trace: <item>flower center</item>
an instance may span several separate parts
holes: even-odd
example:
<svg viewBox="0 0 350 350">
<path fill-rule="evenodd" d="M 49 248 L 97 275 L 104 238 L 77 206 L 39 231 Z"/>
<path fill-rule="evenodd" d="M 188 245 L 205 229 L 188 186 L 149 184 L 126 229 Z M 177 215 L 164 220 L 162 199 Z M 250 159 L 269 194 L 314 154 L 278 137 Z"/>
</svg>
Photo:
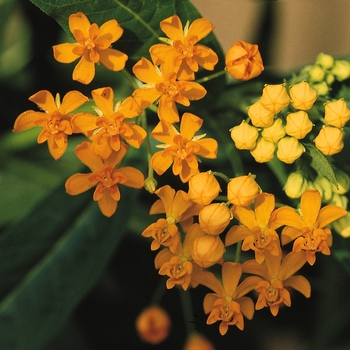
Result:
<svg viewBox="0 0 350 350">
<path fill-rule="evenodd" d="M 170 96 L 168 97 L 173 97 L 179 93 L 179 91 L 176 83 L 169 82 L 167 83 L 160 83 L 156 85 L 156 89 L 164 94 Z"/>
<path fill-rule="evenodd" d="M 182 55 L 189 58 L 193 56 L 193 46 L 184 44 L 180 41 L 176 40 L 173 44 L 174 48 Z"/>
<path fill-rule="evenodd" d="M 86 47 L 89 51 L 90 50 L 95 48 L 95 44 L 93 40 L 89 38 L 87 38 L 84 43 L 85 49 Z"/>
</svg>

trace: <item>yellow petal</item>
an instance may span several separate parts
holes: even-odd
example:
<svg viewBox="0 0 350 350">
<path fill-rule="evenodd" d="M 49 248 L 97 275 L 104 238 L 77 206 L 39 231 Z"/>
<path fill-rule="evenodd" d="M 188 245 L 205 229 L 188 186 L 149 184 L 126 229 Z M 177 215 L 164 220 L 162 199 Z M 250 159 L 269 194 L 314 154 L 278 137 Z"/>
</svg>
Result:
<svg viewBox="0 0 350 350">
<path fill-rule="evenodd" d="M 113 199 L 111 195 L 109 190 L 105 189 L 104 194 L 101 199 L 98 200 L 98 204 L 102 214 L 108 217 L 112 216 L 115 212 L 116 211 L 118 202 Z"/>
<path fill-rule="evenodd" d="M 184 39 L 182 24 L 181 20 L 180 20 L 179 16 L 175 15 L 172 16 L 160 22 L 160 27 L 162 30 L 168 37 L 169 38 L 173 40 L 178 40 L 183 41 Z"/>
<path fill-rule="evenodd" d="M 288 244 L 288 243 L 292 241 L 303 234 L 301 230 L 290 226 L 286 226 L 282 231 L 281 237 L 281 241 L 282 245 Z"/>
<path fill-rule="evenodd" d="M 230 228 L 225 237 L 225 246 L 229 246 L 243 240 L 244 239 L 248 236 L 252 234 L 252 231 L 246 227 L 245 226 L 241 226 L 235 225 Z"/>
<path fill-rule="evenodd" d="M 140 115 L 142 111 L 140 107 L 136 101 L 132 96 L 129 96 L 121 103 L 117 111 L 118 112 L 122 114 L 123 114 L 124 118 L 131 118 Z"/>
<path fill-rule="evenodd" d="M 89 113 L 81 112 L 83 113 L 78 113 L 74 116 L 72 120 L 72 124 L 82 132 L 84 133 L 96 129 L 96 122 L 99 118 L 97 116 Z"/>
<path fill-rule="evenodd" d="M 86 191 L 96 185 L 96 183 L 90 181 L 91 174 L 84 174 L 78 173 L 73 175 L 68 178 L 65 184 L 66 192 L 71 195 L 77 195 Z"/>
<path fill-rule="evenodd" d="M 144 177 L 142 173 L 138 170 L 132 167 L 125 167 L 121 168 L 118 168 L 116 172 L 121 173 L 128 178 L 127 182 L 123 182 L 123 185 L 134 188 L 142 188 L 144 183 Z"/>
<path fill-rule="evenodd" d="M 159 104 L 158 109 L 158 113 L 159 119 L 166 121 L 171 124 L 173 124 L 179 122 L 179 116 L 177 108 L 175 103 L 174 100 L 169 100 L 167 95 L 162 95 Z"/>
<path fill-rule="evenodd" d="M 52 113 L 58 109 L 58 108 L 55 102 L 54 98 L 50 92 L 46 90 L 41 90 L 35 94 L 31 96 L 30 96 L 29 100 L 33 102 L 38 105 L 41 109 L 45 111 L 45 112 Z"/>
<path fill-rule="evenodd" d="M 131 137 L 122 136 L 127 143 L 136 148 L 140 148 L 141 145 L 144 140 L 147 136 L 147 132 L 140 126 L 134 124 L 130 124 L 129 126 L 133 132 Z"/>
<path fill-rule="evenodd" d="M 217 157 L 218 145 L 217 141 L 215 139 L 209 138 L 204 138 L 206 139 L 201 139 L 195 142 L 200 146 L 200 150 L 195 154 L 199 154 L 198 155 L 206 158 L 213 159 Z"/>
<path fill-rule="evenodd" d="M 256 226 L 258 226 L 258 223 L 256 219 L 255 214 L 251 209 L 246 207 L 234 206 L 232 209 L 233 214 L 237 220 L 241 222 L 242 224 L 251 229 Z"/>
<path fill-rule="evenodd" d="M 123 29 L 114 18 L 102 24 L 99 29 L 98 35 L 96 41 L 107 39 L 108 40 L 112 43 L 116 41 L 121 37 L 123 33 Z"/>
<path fill-rule="evenodd" d="M 115 151 L 112 152 L 109 157 L 105 160 L 105 164 L 108 164 L 112 169 L 114 168 L 121 162 L 125 155 L 127 151 L 128 147 L 125 143 L 121 142 L 120 147 L 120 148 L 117 152 Z"/>
<path fill-rule="evenodd" d="M 53 51 L 54 57 L 58 62 L 63 63 L 70 63 L 74 61 L 81 56 L 79 55 L 73 51 L 76 48 L 80 46 L 80 44 L 76 43 L 64 43 L 57 45 L 53 46 Z"/>
<path fill-rule="evenodd" d="M 279 274 L 279 278 L 283 281 L 290 277 L 291 276 L 299 270 L 305 264 L 307 260 L 305 251 L 301 251 L 298 253 L 289 252 L 283 259 L 281 267 Z"/>
<path fill-rule="evenodd" d="M 58 138 L 52 135 L 51 134 L 47 141 L 50 154 L 56 160 L 60 158 L 65 152 L 67 148 L 68 144 L 67 136 L 65 134 L 63 138 L 58 137 Z"/>
<path fill-rule="evenodd" d="M 186 37 L 196 36 L 199 39 L 196 42 L 207 36 L 214 28 L 214 26 L 211 22 L 204 18 L 200 18 L 195 20 L 194 20 L 190 26 L 187 34 Z"/>
<path fill-rule="evenodd" d="M 291 226 L 301 229 L 301 228 L 305 227 L 305 222 L 295 210 L 296 209 L 286 206 L 275 209 L 271 215 L 270 222 L 270 227 L 274 229 L 276 229 L 284 225 Z"/>
<path fill-rule="evenodd" d="M 73 71 L 73 80 L 79 81 L 80 83 L 88 85 L 93 79 L 95 75 L 95 63 L 90 60 L 88 56 L 89 55 L 83 55 L 80 60 L 76 66 Z"/>
<path fill-rule="evenodd" d="M 81 106 L 89 100 L 88 98 L 78 91 L 69 91 L 63 98 L 61 106 L 59 108 L 60 113 L 63 115 L 67 114 L 73 111 Z"/>
<path fill-rule="evenodd" d="M 104 50 L 99 50 L 100 59 L 101 63 L 107 67 L 109 69 L 115 71 L 121 71 L 125 66 L 128 56 L 122 52 L 118 50 L 110 48 L 108 48 Z"/>
<path fill-rule="evenodd" d="M 207 92 L 205 88 L 201 85 L 197 83 L 193 82 L 189 82 L 179 81 L 180 91 L 181 89 L 181 94 L 189 100 L 191 101 L 193 100 L 197 100 L 203 98 L 206 94 Z"/>
<path fill-rule="evenodd" d="M 218 63 L 218 57 L 216 53 L 211 49 L 204 46 L 198 45 L 195 47 L 200 49 L 198 51 L 200 55 L 196 54 L 198 53 L 196 52 L 194 57 L 199 66 L 200 66 L 207 70 L 214 70 L 215 65 Z"/>
</svg>

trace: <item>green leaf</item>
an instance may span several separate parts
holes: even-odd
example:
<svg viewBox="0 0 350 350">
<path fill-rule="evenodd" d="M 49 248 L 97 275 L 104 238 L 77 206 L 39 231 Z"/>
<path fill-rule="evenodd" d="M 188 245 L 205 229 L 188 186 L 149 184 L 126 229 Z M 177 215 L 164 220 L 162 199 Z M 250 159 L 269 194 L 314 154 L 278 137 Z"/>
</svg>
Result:
<svg viewBox="0 0 350 350">
<path fill-rule="evenodd" d="M 310 144 L 304 144 L 307 150 L 307 152 L 310 156 L 310 165 L 317 171 L 322 175 L 326 177 L 329 181 L 337 187 L 338 183 L 332 167 L 328 160 L 314 145 Z"/>
<path fill-rule="evenodd" d="M 102 215 L 96 203 L 92 201 L 91 192 L 73 197 L 67 196 L 62 185 L 52 192 L 23 220 L 16 226 L 1 236 L 0 245 L 0 290 L 3 298 L 0 304 L 0 348 L 10 350 L 38 350 L 59 331 L 76 306 L 97 280 L 127 229 L 126 221 L 131 212 L 126 199 L 134 201 L 137 191 L 131 190 L 127 195 L 122 191 L 122 200 L 115 215 L 111 218 L 107 218 Z"/>
</svg>

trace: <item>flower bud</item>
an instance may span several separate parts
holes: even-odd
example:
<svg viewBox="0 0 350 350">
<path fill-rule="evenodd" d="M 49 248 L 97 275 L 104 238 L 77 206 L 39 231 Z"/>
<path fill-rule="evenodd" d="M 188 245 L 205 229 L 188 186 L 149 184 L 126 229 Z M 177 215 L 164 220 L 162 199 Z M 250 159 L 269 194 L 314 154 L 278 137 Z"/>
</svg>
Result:
<svg viewBox="0 0 350 350">
<path fill-rule="evenodd" d="M 312 130 L 313 126 L 313 125 L 309 118 L 307 113 L 304 110 L 288 114 L 286 120 L 286 125 L 285 129 L 286 133 L 290 136 L 292 136 L 298 139 L 302 139 Z"/>
<path fill-rule="evenodd" d="M 324 155 L 329 156 L 341 152 L 344 146 L 343 137 L 342 131 L 338 128 L 330 126 L 323 126 L 318 134 L 314 140 L 316 148 L 320 150 Z"/>
<path fill-rule="evenodd" d="M 310 84 L 305 81 L 303 81 L 290 87 L 291 104 L 295 109 L 304 110 L 309 110 L 313 105 L 317 98 L 317 91 L 309 85 Z"/>
<path fill-rule="evenodd" d="M 320 193 L 323 201 L 326 202 L 330 201 L 333 195 L 333 192 L 334 186 L 327 178 L 322 175 L 318 175 L 313 183 L 315 189 L 317 189 Z"/>
<path fill-rule="evenodd" d="M 284 137 L 278 142 L 277 157 L 283 162 L 289 164 L 293 163 L 294 161 L 300 157 L 305 150 L 304 146 L 294 137 Z"/>
<path fill-rule="evenodd" d="M 348 215 L 346 216 L 341 218 L 333 222 L 332 225 L 333 229 L 344 238 L 346 238 L 350 237 L 350 215 Z"/>
<path fill-rule="evenodd" d="M 342 98 L 335 101 L 326 103 L 325 106 L 325 115 L 324 119 L 327 124 L 340 128 L 344 127 L 346 123 L 350 120 L 350 110 L 347 106 L 346 101 Z"/>
<path fill-rule="evenodd" d="M 155 178 L 153 177 L 149 177 L 145 179 L 144 183 L 144 187 L 149 193 L 153 194 L 157 187 L 157 182 Z"/>
<path fill-rule="evenodd" d="M 253 150 L 249 151 L 254 158 L 256 162 L 261 163 L 267 162 L 274 158 L 275 144 L 261 137 L 261 138 L 258 139 L 256 146 Z"/>
<path fill-rule="evenodd" d="M 258 137 L 258 131 L 256 127 L 252 126 L 243 120 L 240 125 L 236 126 L 231 129 L 230 128 L 231 136 L 231 137 L 235 144 L 235 147 L 240 150 L 250 150 L 254 148 L 256 144 L 256 141 Z"/>
<path fill-rule="evenodd" d="M 268 85 L 267 83 L 263 89 L 262 95 L 260 100 L 262 105 L 267 109 L 275 114 L 279 113 L 282 109 L 289 105 L 290 101 L 290 97 L 288 95 L 284 84 Z"/>
<path fill-rule="evenodd" d="M 266 128 L 264 128 L 261 134 L 264 139 L 273 143 L 277 143 L 279 139 L 280 139 L 285 136 L 286 132 L 285 131 L 285 126 L 284 126 L 281 118 L 277 118 L 272 125 Z"/>
<path fill-rule="evenodd" d="M 260 188 L 253 176 L 254 175 L 248 174 L 250 175 L 239 176 L 231 179 L 227 186 L 227 198 L 229 202 L 235 205 L 242 206 L 249 206 L 252 202 L 258 195 L 260 191 Z"/>
<path fill-rule="evenodd" d="M 307 190 L 308 186 L 307 180 L 305 178 L 302 174 L 302 173 L 298 171 L 296 172 L 290 173 L 285 184 L 284 189 L 285 192 L 288 197 L 293 198 L 300 198 L 305 191 Z"/>
<path fill-rule="evenodd" d="M 331 72 L 335 77 L 338 81 L 342 81 L 348 79 L 350 76 L 350 64 L 348 61 L 342 60 L 336 60 Z"/>
<path fill-rule="evenodd" d="M 328 85 L 325 81 L 315 84 L 313 84 L 313 88 L 317 91 L 318 96 L 325 96 L 329 94 L 330 89 Z"/>
<path fill-rule="evenodd" d="M 329 204 L 338 206 L 346 210 L 348 205 L 348 198 L 344 195 L 340 195 L 336 193 L 334 193 L 332 198 Z"/>
<path fill-rule="evenodd" d="M 247 111 L 252 123 L 255 127 L 268 127 L 272 125 L 274 120 L 274 113 L 267 109 L 261 104 L 261 100 L 259 100 L 252 105 L 248 107 Z"/>
<path fill-rule="evenodd" d="M 335 80 L 335 78 L 333 74 L 327 73 L 325 79 L 325 81 L 328 85 L 332 85 Z"/>
<path fill-rule="evenodd" d="M 334 58 L 330 55 L 322 53 L 319 53 L 316 59 L 316 64 L 320 65 L 322 68 L 326 70 L 332 68 L 334 64 Z"/>
<path fill-rule="evenodd" d="M 204 235 L 194 240 L 193 247 L 192 258 L 196 264 L 202 267 L 207 268 L 219 262 L 222 258 L 225 251 L 224 244 L 218 235 Z"/>
<path fill-rule="evenodd" d="M 210 341 L 203 336 L 195 333 L 190 335 L 183 349 L 184 350 L 215 350 L 213 345 L 212 345 Z"/>
<path fill-rule="evenodd" d="M 136 329 L 141 339 L 146 342 L 155 345 L 161 343 L 168 336 L 171 326 L 171 321 L 169 316 L 165 310 L 156 306 L 152 306 L 147 308 L 137 317 L 136 322 Z"/>
<path fill-rule="evenodd" d="M 325 76 L 325 72 L 323 68 L 321 66 L 317 65 L 313 65 L 310 69 L 307 70 L 307 74 L 308 72 L 310 82 L 322 82 Z"/>
<path fill-rule="evenodd" d="M 260 52 L 257 45 L 248 43 L 243 41 L 238 41 L 230 47 L 227 52 L 225 60 L 226 70 L 230 75 L 236 79 L 245 81 L 253 78 L 261 74 L 264 68 Z"/>
<path fill-rule="evenodd" d="M 350 187 L 350 180 L 349 175 L 339 169 L 334 169 L 334 172 L 337 180 L 338 186 L 339 187 L 335 187 L 333 184 L 333 191 L 338 194 L 342 195 L 349 191 Z"/>
<path fill-rule="evenodd" d="M 199 224 L 202 230 L 208 234 L 213 235 L 217 235 L 223 232 L 230 222 L 231 218 L 231 211 L 225 203 L 213 203 L 208 205 L 201 209 L 199 213 Z"/>
<path fill-rule="evenodd" d="M 220 191 L 220 187 L 219 183 L 213 174 L 209 171 L 210 172 L 204 172 L 198 173 L 191 177 L 189 181 L 189 187 L 188 194 L 191 200 L 196 203 L 202 205 L 207 205 L 213 201 L 218 195 Z"/>
</svg>

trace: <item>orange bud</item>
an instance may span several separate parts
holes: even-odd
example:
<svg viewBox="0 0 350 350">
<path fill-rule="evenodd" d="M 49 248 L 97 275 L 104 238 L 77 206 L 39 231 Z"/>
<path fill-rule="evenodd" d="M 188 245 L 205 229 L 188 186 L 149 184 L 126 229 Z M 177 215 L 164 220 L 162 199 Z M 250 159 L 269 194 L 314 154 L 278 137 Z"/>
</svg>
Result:
<svg viewBox="0 0 350 350">
<path fill-rule="evenodd" d="M 240 150 L 250 150 L 254 148 L 256 144 L 256 141 L 258 137 L 258 131 L 256 127 L 252 126 L 249 124 L 244 120 L 243 120 L 240 125 L 236 126 L 231 129 L 230 128 L 231 137 L 235 144 L 235 147 Z"/>
<path fill-rule="evenodd" d="M 184 350 L 215 350 L 214 347 L 210 341 L 200 334 L 195 333 L 190 335 L 183 349 Z"/>
<path fill-rule="evenodd" d="M 232 178 L 227 185 L 227 197 L 229 202 L 235 205 L 242 206 L 249 206 L 252 202 L 258 195 L 260 191 L 260 188 L 253 176 L 251 174 Z"/>
<path fill-rule="evenodd" d="M 261 163 L 267 162 L 273 159 L 274 158 L 275 144 L 261 137 L 258 140 L 255 148 L 250 151 L 251 154 L 254 158 L 256 162 Z"/>
<path fill-rule="evenodd" d="M 288 114 L 286 120 L 287 121 L 285 129 L 286 133 L 290 136 L 292 136 L 298 139 L 302 139 L 303 138 L 312 130 L 313 126 L 313 125 L 309 118 L 307 113 L 304 110 Z"/>
<path fill-rule="evenodd" d="M 264 107 L 269 110 L 275 114 L 279 113 L 282 109 L 289 105 L 290 101 L 290 98 L 286 91 L 285 84 L 268 85 L 268 84 L 264 87 L 260 101 L 263 106 Z"/>
<path fill-rule="evenodd" d="M 224 230 L 230 222 L 231 218 L 231 211 L 225 203 L 214 203 L 208 205 L 201 209 L 199 213 L 199 224 L 202 230 L 208 234 L 213 235 L 217 235 L 223 232 Z"/>
<path fill-rule="evenodd" d="M 262 105 L 261 100 L 259 100 L 252 105 L 248 107 L 247 111 L 252 123 L 255 127 L 268 127 L 272 125 L 274 120 L 274 113 L 266 108 Z"/>
<path fill-rule="evenodd" d="M 325 115 L 324 119 L 327 124 L 340 128 L 344 127 L 346 123 L 350 120 L 350 110 L 347 106 L 346 101 L 342 98 L 336 101 L 325 103 Z"/>
<path fill-rule="evenodd" d="M 279 142 L 278 141 L 278 140 L 285 136 L 286 132 L 285 131 L 285 126 L 284 126 L 281 118 L 277 118 L 274 122 L 270 127 L 264 128 L 261 134 L 264 139 L 273 143 Z"/>
<path fill-rule="evenodd" d="M 139 315 L 136 320 L 136 329 L 138 333 L 140 338 L 144 341 L 153 345 L 161 343 L 168 335 L 170 331 L 171 325 L 171 321 L 169 316 L 167 312 L 163 309 L 159 307 L 155 306 L 151 306 L 142 311 Z"/>
<path fill-rule="evenodd" d="M 207 268 L 213 265 L 221 260 L 225 251 L 224 244 L 218 235 L 204 235 L 194 240 L 193 246 L 192 257 L 198 265 L 202 267 Z"/>
<path fill-rule="evenodd" d="M 220 191 L 220 187 L 219 183 L 213 174 L 209 171 L 210 172 L 203 172 L 196 174 L 190 178 L 189 183 L 189 189 L 188 194 L 191 200 L 196 203 L 202 205 L 207 205 L 211 203 L 213 199 L 217 197 Z"/>
<path fill-rule="evenodd" d="M 324 155 L 329 156 L 341 152 L 344 146 L 343 137 L 342 131 L 338 128 L 330 126 L 323 126 L 319 133 L 314 140 L 316 148 L 320 150 Z"/>
<path fill-rule="evenodd" d="M 260 52 L 257 45 L 248 43 L 243 41 L 238 41 L 230 47 L 227 52 L 225 62 L 226 66 L 226 70 L 230 75 L 236 79 L 245 81 L 253 78 L 261 74 L 264 68 Z"/>
<path fill-rule="evenodd" d="M 294 161 L 300 157 L 305 150 L 304 146 L 294 137 L 283 137 L 278 143 L 277 157 L 283 162 L 289 164 L 293 163 Z"/>
<path fill-rule="evenodd" d="M 313 105 L 317 98 L 317 93 L 315 89 L 310 86 L 308 82 L 304 81 L 301 82 L 290 87 L 289 94 L 290 92 L 292 106 L 296 109 L 305 110 L 309 110 Z"/>
</svg>

